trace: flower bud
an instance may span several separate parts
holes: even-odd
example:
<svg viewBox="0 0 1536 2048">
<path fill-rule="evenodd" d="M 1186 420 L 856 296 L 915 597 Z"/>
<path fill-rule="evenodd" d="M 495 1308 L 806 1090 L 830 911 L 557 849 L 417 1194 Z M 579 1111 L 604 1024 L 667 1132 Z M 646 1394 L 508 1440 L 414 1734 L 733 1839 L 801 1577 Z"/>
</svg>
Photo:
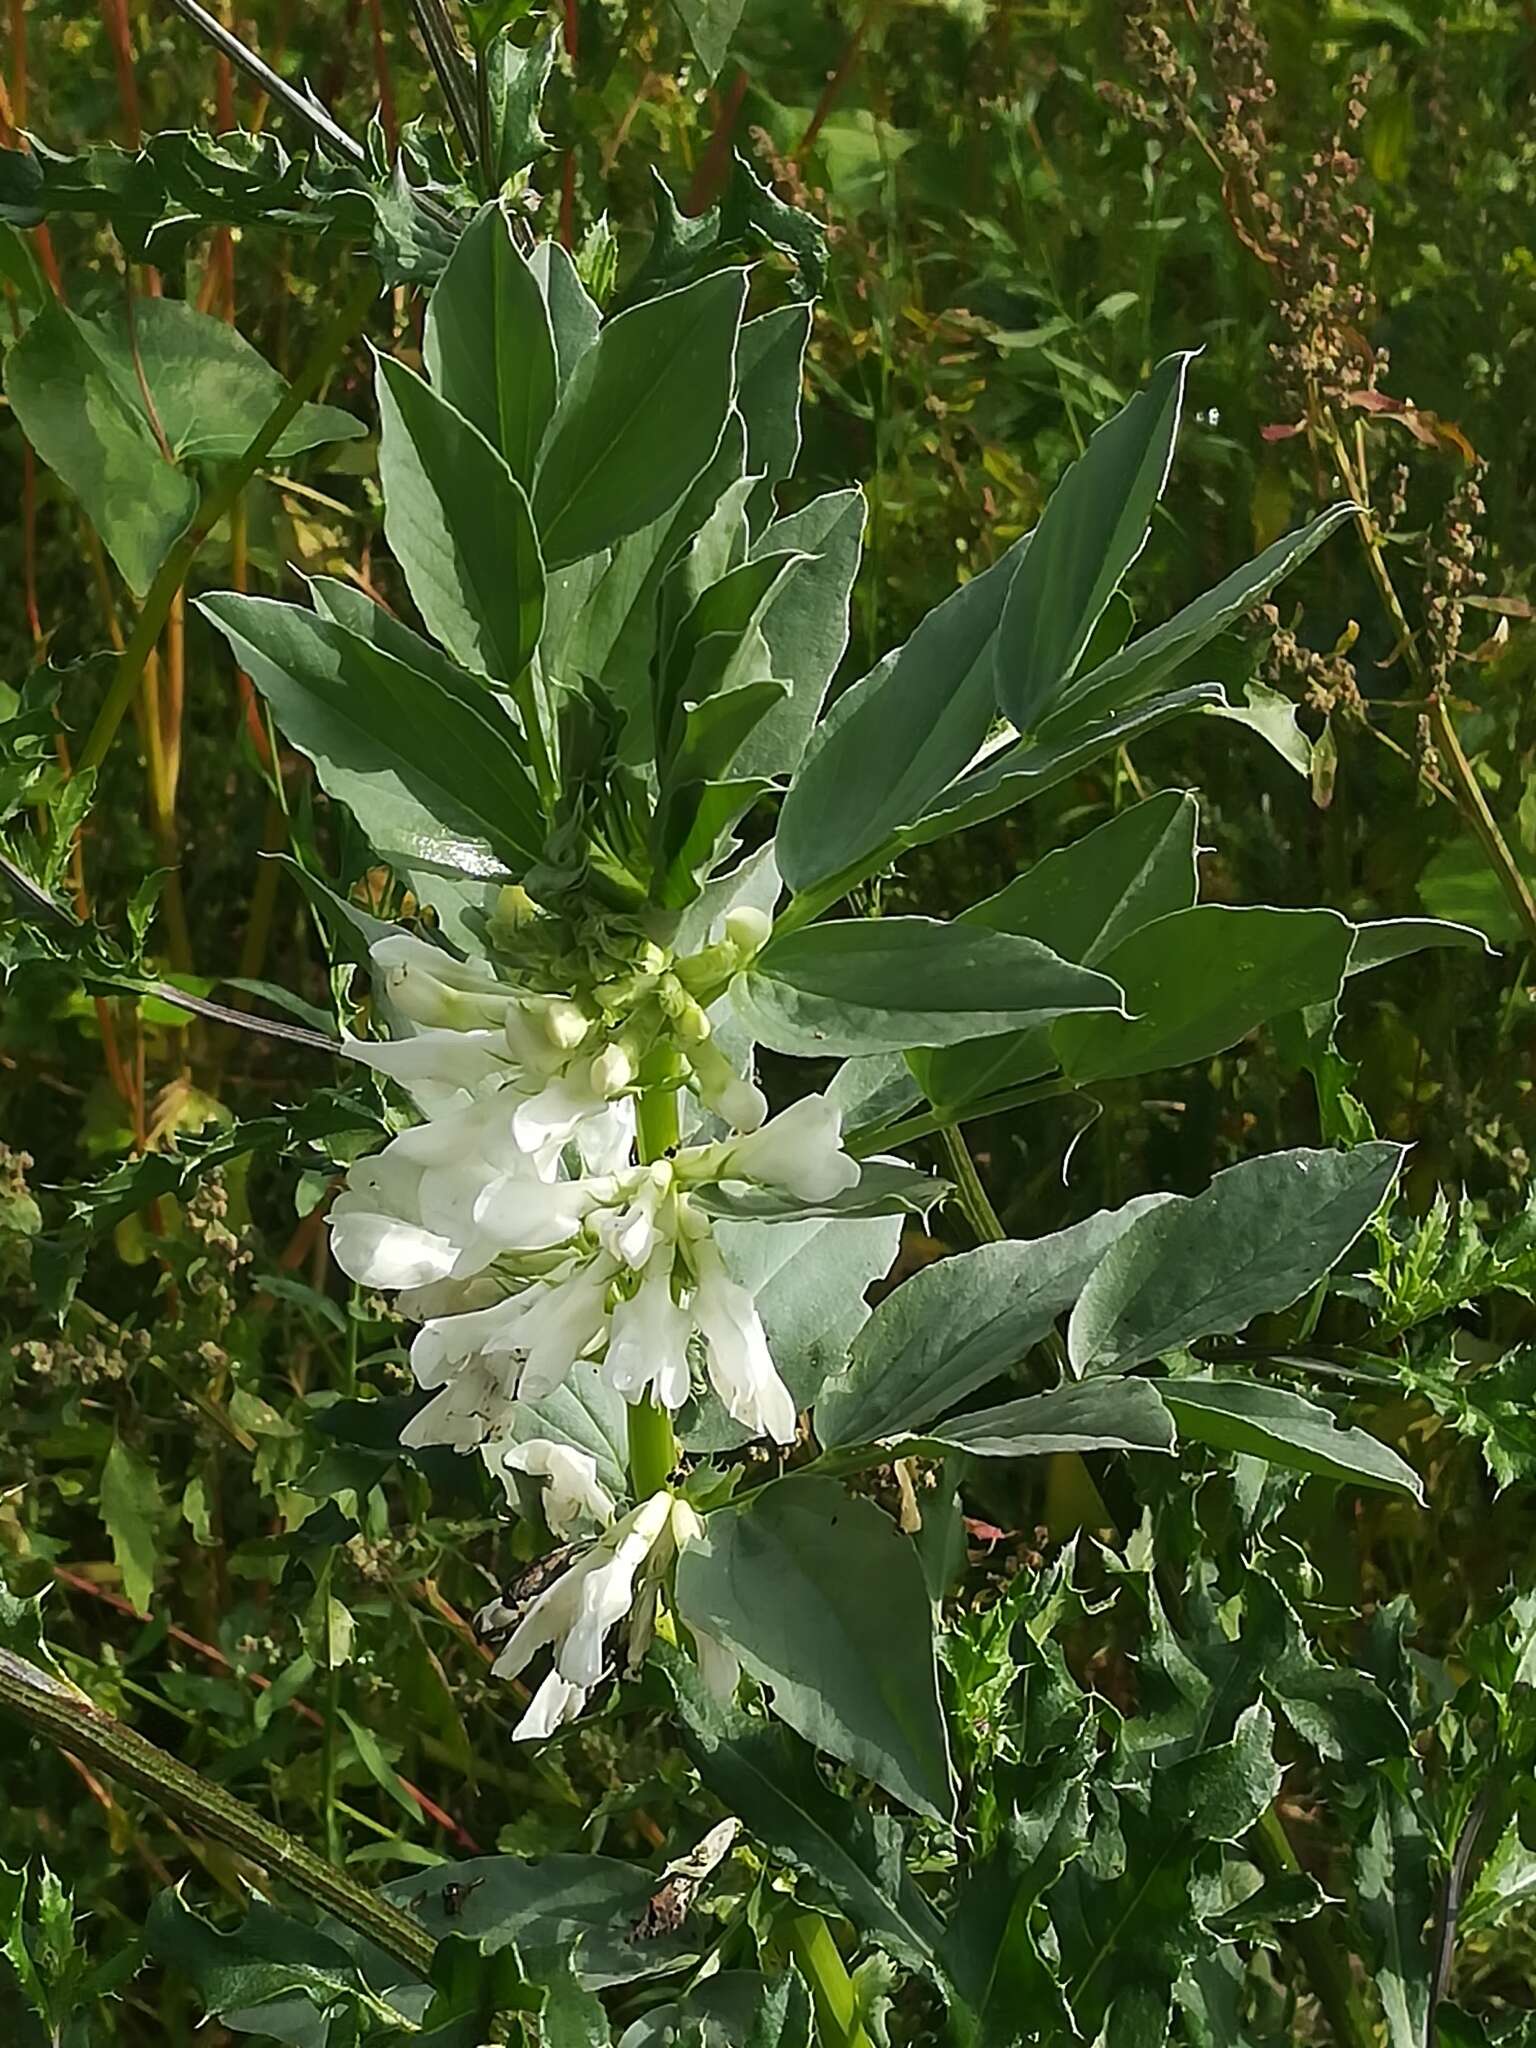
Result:
<svg viewBox="0 0 1536 2048">
<path fill-rule="evenodd" d="M 772 931 L 772 919 L 767 913 L 752 906 L 739 906 L 728 913 L 725 920 L 725 933 L 740 955 L 750 957 L 759 952 L 766 943 Z"/>
<path fill-rule="evenodd" d="M 567 1052 L 574 1052 L 589 1034 L 592 1027 L 592 1020 L 578 1004 L 563 998 L 552 998 L 544 1005 L 543 1017 L 544 1029 L 551 1042 L 557 1049 Z"/>
<path fill-rule="evenodd" d="M 623 1094 L 634 1083 L 635 1067 L 630 1055 L 621 1044 L 613 1043 L 607 1046 L 592 1059 L 589 1071 L 592 1086 L 596 1093 L 610 1100 Z"/>
</svg>

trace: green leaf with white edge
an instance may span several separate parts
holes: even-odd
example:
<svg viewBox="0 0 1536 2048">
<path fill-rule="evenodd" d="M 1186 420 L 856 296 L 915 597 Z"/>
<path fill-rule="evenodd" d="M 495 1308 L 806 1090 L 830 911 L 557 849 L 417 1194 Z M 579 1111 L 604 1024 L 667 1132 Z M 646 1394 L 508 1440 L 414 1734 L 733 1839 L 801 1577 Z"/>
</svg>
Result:
<svg viewBox="0 0 1536 2048">
<path fill-rule="evenodd" d="M 760 1042 L 779 1052 L 808 1056 L 861 1054 L 947 1044 L 1040 1025 L 1079 1011 L 1104 1011 L 1123 1016 L 1121 989 L 1106 975 L 1074 965 L 1029 939 L 921 917 L 825 921 L 771 942 L 733 985 L 735 1001 Z"/>
<path fill-rule="evenodd" d="M 1213 640 L 1257 604 L 1357 510 L 1352 502 L 1336 504 L 1307 524 L 1279 540 L 1163 624 L 1131 641 L 1123 650 L 1069 685 L 1042 723 L 1041 731 L 1055 737 L 1078 731 L 1085 723 L 1102 719 L 1161 690 Z"/>
<path fill-rule="evenodd" d="M 674 4 L 707 77 L 712 80 L 718 75 L 724 63 L 741 18 L 745 0 L 674 0 Z"/>
<path fill-rule="evenodd" d="M 561 396 L 544 448 L 533 503 L 545 559 L 554 567 L 606 548 L 665 513 L 708 463 L 720 440 L 734 395 L 736 340 L 745 291 L 744 273 L 728 269 L 620 314 L 603 328 L 594 346 L 582 356 Z"/>
<path fill-rule="evenodd" d="M 485 111 L 489 146 L 487 162 L 482 167 L 492 188 L 499 191 L 549 150 L 549 140 L 540 123 L 541 104 L 554 61 L 555 29 L 549 24 L 528 43 L 519 40 L 510 26 L 494 35 L 484 57 Z"/>
<path fill-rule="evenodd" d="M 154 432 L 143 394 L 147 385 L 161 431 L 177 461 L 214 463 L 238 459 L 286 392 L 286 380 L 226 321 L 200 312 L 186 302 L 161 296 L 135 299 L 132 341 L 124 320 L 107 324 L 79 321 L 77 327 L 123 398 Z M 282 432 L 266 460 L 279 463 L 314 447 L 366 437 L 364 422 L 334 407 L 309 403 Z"/>
<path fill-rule="evenodd" d="M 898 1158 L 876 1157 L 860 1161 L 860 1178 L 855 1185 L 821 1201 L 807 1203 L 787 1193 L 750 1183 L 726 1181 L 706 1184 L 690 1191 L 690 1198 L 709 1215 L 737 1221 L 802 1221 L 814 1217 L 864 1218 L 928 1213 L 950 1190 L 949 1183 Z"/>
<path fill-rule="evenodd" d="M 889 1272 L 900 1246 L 904 1217 L 896 1214 L 871 1218 L 826 1217 L 770 1222 L 717 1220 L 713 1235 L 730 1275 L 751 1293 L 775 1364 L 801 1412 L 810 1407 L 830 1375 L 840 1370 L 857 1335 L 870 1318 L 866 1290 Z M 699 1420 L 684 1432 L 689 1451 L 710 1452 L 732 1448 L 750 1439 L 751 1432 L 732 1422 L 715 1398 L 703 1401 Z"/>
<path fill-rule="evenodd" d="M 310 579 L 307 588 L 318 613 L 458 698 L 465 698 L 481 716 L 489 712 L 483 679 L 462 668 L 439 644 L 414 630 L 351 582 L 323 576 Z M 507 737 L 522 750 L 522 736 L 509 723 Z"/>
<path fill-rule="evenodd" d="M 861 558 L 866 506 L 861 490 L 828 492 L 797 512 L 773 521 L 757 540 L 753 554 L 793 552 L 806 557 L 792 579 L 773 595 L 757 621 L 768 656 L 768 672 L 788 684 L 789 699 L 769 714 L 738 756 L 738 772 L 769 776 L 790 774 L 798 767 L 849 639 L 851 597 Z"/>
<path fill-rule="evenodd" d="M 814 737 L 781 811 L 777 840 L 780 868 L 791 889 L 804 891 L 870 857 L 924 814 L 930 805 L 973 761 L 996 717 L 991 658 L 1007 592 L 1024 552 L 1023 541 L 929 612 L 908 641 L 838 699 Z"/>
<path fill-rule="evenodd" d="M 1078 1373 L 1120 1371 L 1212 1335 L 1235 1335 L 1257 1316 L 1286 1309 L 1328 1273 L 1355 1242 L 1395 1183 L 1404 1154 L 1400 1145 L 1376 1141 L 1344 1151 L 1292 1150 L 1249 1159 L 1218 1174 L 1200 1197 L 1172 1197 L 1136 1220 L 1110 1248 L 1085 1285 L 1069 1324 L 1068 1347 Z"/>
<path fill-rule="evenodd" d="M 937 796 L 916 824 L 901 832 L 897 849 L 930 843 L 1003 813 L 1041 795 L 1110 752 L 1179 717 L 1226 701 L 1218 682 L 1180 689 L 1110 714 L 1092 724 L 1047 741 L 1028 739 L 997 748 L 984 761 Z"/>
<path fill-rule="evenodd" d="M 533 1439 L 548 1439 L 594 1457 L 599 1480 L 617 1500 L 627 1492 L 627 1404 L 623 1396 L 608 1385 L 595 1365 L 579 1361 L 561 1386 L 535 1402 L 521 1399 L 511 1405 L 502 1432 L 482 1447 L 485 1466 L 512 1492 L 510 1477 L 502 1461 L 506 1450 Z"/>
<path fill-rule="evenodd" d="M 1169 1454 L 1176 1446 L 1174 1421 L 1159 1395 L 1159 1387 L 1147 1380 L 1100 1377 L 953 1417 L 924 1431 L 922 1440 L 987 1458 L 1042 1456 L 1058 1452 L 1137 1451 Z"/>
<path fill-rule="evenodd" d="M 771 1851 L 829 1889 L 857 1928 L 891 1954 L 919 1969 L 927 1967 L 942 1933 L 942 1924 L 902 1864 L 902 1832 L 895 1820 L 833 1790 L 819 1771 L 813 1751 L 790 1728 L 748 1715 L 707 1693 L 695 1667 L 669 1646 L 659 1644 L 652 1655 L 664 1665 L 676 1695 L 683 1741 L 704 1785 Z"/>
<path fill-rule="evenodd" d="M 772 786 L 759 777 L 708 781 L 697 780 L 669 788 L 657 814 L 653 853 L 655 870 L 650 888 L 651 901 L 663 909 L 682 910 L 696 900 L 711 872 L 728 858 L 736 843 L 731 837 L 732 828 Z"/>
<path fill-rule="evenodd" d="M 1287 910 L 1207 904 L 1172 913 L 1140 928 L 1103 955 L 1100 967 L 1124 986 L 1130 1019 L 1066 1019 L 1050 1034 L 1053 1050 L 1067 1077 L 1077 1085 L 1185 1065 L 1214 1056 L 1269 1019 L 1338 999 L 1354 941 L 1354 926 L 1331 910 Z"/>
<path fill-rule="evenodd" d="M 1052 852 L 994 896 L 962 913 L 959 921 L 1034 938 L 1068 959 L 1093 967 L 1123 938 L 1149 922 L 1195 904 L 1198 888 L 1196 858 L 1197 802 L 1188 792 L 1166 791 L 1135 806 L 1065 848 Z M 913 1062 L 929 1099 L 939 1105 L 958 1105 L 1049 1072 L 1057 1062 L 1048 1036 L 1044 1032 L 940 1050 Z"/>
<path fill-rule="evenodd" d="M 687 709 L 767 678 L 767 646 L 756 629 L 767 607 L 807 559 L 795 553 L 775 553 L 742 563 L 705 588 L 675 628 L 658 669 L 653 718 L 663 779 L 668 775 L 682 741 Z"/>
<path fill-rule="evenodd" d="M 557 367 L 548 306 L 528 263 L 514 244 L 507 215 L 499 203 L 485 207 L 464 234 L 430 298 L 426 317 L 424 357 L 433 388 L 498 450 L 525 491 L 532 488 L 537 455 L 556 403 Z"/>
<path fill-rule="evenodd" d="M 121 1576 L 124 1596 L 137 1614 L 146 1614 L 150 1608 L 159 1553 L 158 1532 L 162 1505 L 153 1470 L 115 1434 L 102 1471 L 99 1493 L 99 1507 Z"/>
<path fill-rule="evenodd" d="M 1071 1306 L 1110 1245 L 1141 1215 L 1171 1196 L 1141 1196 L 1117 1210 L 1098 1213 L 1065 1230 L 1040 1239 L 985 1245 L 923 1267 L 884 1297 L 856 1339 L 846 1374 L 824 1387 L 815 1412 L 816 1438 L 826 1447 L 873 1442 L 919 1432 L 965 1398 L 1020 1363 Z"/>
<path fill-rule="evenodd" d="M 1304 777 L 1310 777 L 1313 755 L 1312 743 L 1297 721 L 1296 706 L 1282 693 L 1253 679 L 1243 684 L 1241 700 L 1222 706 L 1213 706 L 1208 714 L 1246 728 L 1267 743 L 1294 772 Z"/>
<path fill-rule="evenodd" d="M 1347 970 L 1350 976 L 1391 963 L 1406 956 L 1430 949 L 1465 949 L 1496 958 L 1497 950 L 1482 931 L 1469 925 L 1428 918 L 1402 918 L 1357 924 Z"/>
<path fill-rule="evenodd" d="M 744 323 L 740 333 L 737 402 L 748 431 L 748 473 L 758 479 L 751 496 L 750 517 L 755 532 L 774 517 L 774 487 L 792 475 L 801 445 L 801 390 L 804 360 L 812 324 L 812 309 L 808 303 L 790 303 Z"/>
<path fill-rule="evenodd" d="M 769 1688 L 772 1710 L 810 1742 L 853 1766 L 910 1807 L 944 1821 L 954 1816 L 955 1797 L 934 1659 L 931 1609 L 917 1553 L 880 1509 L 828 1479 L 792 1476 L 773 1483 L 740 1509 L 723 1509 L 708 1518 L 704 1542 L 684 1552 L 677 1569 L 677 1598 L 682 1619 L 732 1648 L 746 1670 Z"/>
<path fill-rule="evenodd" d="M 428 629 L 463 666 L 510 686 L 522 676 L 538 643 L 544 608 L 544 570 L 527 497 L 503 458 L 478 430 L 419 377 L 393 358 L 379 357 L 377 387 L 381 416 L 380 469 L 385 498 L 385 534 Z"/>
<path fill-rule="evenodd" d="M 668 1935 L 642 1940 L 632 1934 L 658 1884 L 654 1872 L 607 1855 L 555 1854 L 540 1857 L 490 1856 L 443 1864 L 389 1883 L 383 1893 L 392 1903 L 408 1908 L 436 1940 L 457 1934 L 489 1953 L 515 1946 L 525 1956 L 537 1949 L 574 1949 L 578 1979 L 586 1989 L 597 1990 L 666 1972 L 691 1952 L 688 1944 Z"/>
<path fill-rule="evenodd" d="M 1362 1429 L 1339 1426 L 1329 1410 L 1289 1390 L 1255 1381 L 1178 1378 L 1156 1383 L 1181 1435 L 1237 1454 L 1254 1456 L 1293 1469 L 1370 1487 L 1405 1493 L 1423 1504 L 1423 1489 L 1417 1474 L 1396 1451 Z"/>
<path fill-rule="evenodd" d="M 544 297 L 555 346 L 559 392 L 565 392 L 579 363 L 596 343 L 601 327 L 601 311 L 583 286 L 573 260 L 560 242 L 548 237 L 536 244 L 528 265 Z"/>
<path fill-rule="evenodd" d="M 134 594 L 142 598 L 169 550 L 196 516 L 200 496 L 193 479 L 166 462 L 140 412 L 123 397 L 84 332 L 84 324 L 55 301 L 36 317 L 5 359 L 5 389 L 14 415 L 38 457 L 74 492 Z"/>
<path fill-rule="evenodd" d="M 199 608 L 229 642 L 237 661 L 271 704 L 278 723 L 293 745 L 312 759 L 326 793 L 348 805 L 377 852 L 489 878 L 520 874 L 538 857 L 545 833 L 536 797 L 520 756 L 521 738 L 483 684 L 466 675 L 456 693 L 346 629 L 310 612 L 270 600 L 225 593 L 199 600 Z"/>
<path fill-rule="evenodd" d="M 1021 732 L 1037 726 L 1071 678 L 1109 601 L 1147 543 L 1153 511 L 1167 480 L 1191 354 L 1178 353 L 1159 363 L 1146 387 L 1092 436 L 1082 456 L 1068 469 L 1047 503 L 1008 595 L 996 643 L 996 685 L 1000 709 Z"/>
</svg>

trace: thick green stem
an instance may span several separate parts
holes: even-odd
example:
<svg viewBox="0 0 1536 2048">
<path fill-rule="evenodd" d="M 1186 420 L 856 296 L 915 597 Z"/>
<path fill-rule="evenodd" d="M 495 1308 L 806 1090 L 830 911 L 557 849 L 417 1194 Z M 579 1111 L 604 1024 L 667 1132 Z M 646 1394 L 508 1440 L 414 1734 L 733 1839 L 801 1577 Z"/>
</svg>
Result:
<svg viewBox="0 0 1536 2048">
<path fill-rule="evenodd" d="M 0 1706 L 57 1747 L 138 1790 L 167 1811 L 260 1866 L 425 1977 L 430 1970 L 436 1944 L 417 1921 L 308 1849 L 305 1845 L 181 1761 L 98 1708 L 84 1693 L 10 1652 L 0 1649 Z"/>
<path fill-rule="evenodd" d="M 215 527 L 232 509 L 253 476 L 306 402 L 316 394 L 333 364 L 361 326 L 379 288 L 372 265 L 365 265 L 358 285 L 316 343 L 315 349 L 238 460 L 228 468 L 218 486 L 204 499 L 190 528 L 171 548 L 154 579 L 117 664 L 116 674 L 79 758 L 78 767 L 85 772 L 99 768 L 137 691 L 147 662 L 198 553 Z"/>
<path fill-rule="evenodd" d="M 642 1062 L 637 1110 L 639 1149 L 643 1163 L 666 1157 L 680 1143 L 680 1103 L 677 1056 L 669 1045 L 662 1043 Z M 627 1434 L 631 1488 L 637 1500 L 644 1500 L 666 1486 L 679 1458 L 670 1414 L 650 1397 L 629 1406 Z"/>
<path fill-rule="evenodd" d="M 789 1924 L 790 1949 L 810 1985 L 816 2010 L 818 2038 L 822 2048 L 870 2048 L 869 2037 L 857 2020 L 857 2003 L 849 1974 L 825 1920 L 818 1913 L 799 1913 Z"/>
</svg>

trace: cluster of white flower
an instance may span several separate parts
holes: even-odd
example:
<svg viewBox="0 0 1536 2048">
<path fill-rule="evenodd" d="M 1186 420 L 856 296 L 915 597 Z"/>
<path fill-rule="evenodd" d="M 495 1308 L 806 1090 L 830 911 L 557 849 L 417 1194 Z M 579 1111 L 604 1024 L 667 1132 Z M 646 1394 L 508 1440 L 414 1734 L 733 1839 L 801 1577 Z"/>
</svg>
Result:
<svg viewBox="0 0 1536 2048">
<path fill-rule="evenodd" d="M 859 1167 L 841 1148 L 840 1114 L 821 1096 L 806 1097 L 767 1123 L 758 1090 L 700 1055 L 701 1035 L 691 1035 L 685 1054 L 691 1072 L 707 1074 L 714 1109 L 733 1101 L 739 1120 L 734 1134 L 643 1164 L 635 1163 L 635 1058 L 605 1021 L 569 995 L 526 993 L 503 983 L 487 963 L 464 963 L 413 935 L 394 933 L 372 947 L 377 983 L 387 1008 L 416 1027 L 414 1035 L 383 1042 L 351 1040 L 349 1050 L 405 1087 L 424 1119 L 353 1169 L 331 1212 L 333 1250 L 340 1266 L 361 1284 L 399 1293 L 401 1308 L 423 1322 L 410 1353 L 419 1384 L 439 1391 L 409 1427 L 408 1442 L 471 1449 L 510 1437 L 513 1404 L 543 1399 L 585 1358 L 631 1403 L 649 1397 L 674 1412 L 689 1398 L 695 1345 L 722 1404 L 744 1428 L 786 1444 L 795 1436 L 795 1405 L 774 1364 L 752 1296 L 728 1275 L 698 1191 L 712 1185 L 745 1183 L 814 1205 L 857 1184 Z"/>
</svg>

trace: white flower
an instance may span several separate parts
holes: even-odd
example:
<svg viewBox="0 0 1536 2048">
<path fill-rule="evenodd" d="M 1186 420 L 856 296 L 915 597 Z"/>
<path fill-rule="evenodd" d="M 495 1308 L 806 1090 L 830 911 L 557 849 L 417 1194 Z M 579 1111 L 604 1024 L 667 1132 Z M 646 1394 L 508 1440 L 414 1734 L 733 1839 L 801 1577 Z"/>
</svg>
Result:
<svg viewBox="0 0 1536 2048">
<path fill-rule="evenodd" d="M 759 1129 L 724 1146 L 717 1173 L 720 1179 L 738 1179 L 770 1186 L 808 1203 L 824 1202 L 859 1184 L 860 1166 L 841 1148 L 841 1113 L 825 1096 L 811 1095 L 801 1099 Z"/>
<path fill-rule="evenodd" d="M 393 1079 L 403 1086 L 425 1115 L 433 1116 L 464 1105 L 494 1084 L 499 1086 L 513 1070 L 502 1031 L 487 1029 L 424 1029 L 412 1037 L 388 1040 L 365 1040 L 346 1034 L 343 1045 L 346 1054 Z"/>
<path fill-rule="evenodd" d="M 653 1260 L 637 1293 L 614 1308 L 607 1351 L 601 1369 L 604 1380 L 633 1404 L 650 1394 L 666 1409 L 678 1411 L 689 1397 L 690 1381 L 687 1351 L 693 1317 L 674 1300 L 670 1258 Z"/>
<path fill-rule="evenodd" d="M 580 1712 L 588 1693 L 600 1682 L 609 1663 L 608 1638 L 626 1622 L 631 1666 L 644 1651 L 660 1584 L 678 1549 L 703 1532 L 695 1511 L 665 1492 L 658 1492 L 611 1526 L 593 1546 L 536 1599 L 493 1664 L 496 1676 L 517 1677 L 542 1647 L 553 1647 L 554 1665 L 514 1733 L 515 1740 L 545 1735 Z"/>
<path fill-rule="evenodd" d="M 555 1645 L 555 1667 L 569 1683 L 589 1688 L 599 1683 L 604 1668 L 603 1645 L 608 1629 L 630 1611 L 636 1576 L 670 1526 L 672 1498 L 660 1491 L 615 1523 L 582 1557 L 538 1596 L 495 1661 L 494 1672 L 499 1677 L 517 1677 L 541 1647 Z"/>
<path fill-rule="evenodd" d="M 693 1638 L 700 1678 L 712 1697 L 724 1704 L 733 1702 L 742 1676 L 742 1667 L 734 1652 L 718 1639 L 691 1622 L 688 1629 Z"/>
<path fill-rule="evenodd" d="M 569 1683 L 555 1668 L 551 1670 L 533 1696 L 527 1709 L 513 1731 L 513 1740 L 520 1741 L 543 1739 L 555 1733 L 559 1727 L 577 1718 L 586 1702 L 587 1688 Z"/>
<path fill-rule="evenodd" d="M 613 1259 L 635 1271 L 643 1269 L 659 1239 L 673 1237 L 664 1206 L 674 1184 L 671 1163 L 659 1159 L 632 1179 L 633 1195 L 624 1207 L 613 1206 L 593 1224 L 598 1240 Z"/>
<path fill-rule="evenodd" d="M 500 1176 L 481 1185 L 473 1201 L 472 1214 L 475 1229 L 503 1249 L 530 1252 L 548 1250 L 571 1241 L 586 1219 L 612 1191 L 611 1183 L 578 1180 L 549 1182 L 516 1174 Z"/>
<path fill-rule="evenodd" d="M 710 1380 L 731 1416 L 755 1435 L 768 1435 L 782 1445 L 794 1441 L 797 1413 L 794 1400 L 776 1370 L 751 1293 L 727 1276 L 719 1254 L 711 1242 L 703 1240 L 692 1247 L 699 1280 L 692 1304 L 693 1319 L 704 1339 Z"/>
<path fill-rule="evenodd" d="M 482 1244 L 461 1198 L 467 1192 L 472 1206 L 473 1190 L 451 1180 L 430 1180 L 427 1171 L 389 1149 L 354 1166 L 347 1186 L 332 1205 L 329 1216 L 333 1254 L 344 1272 L 361 1284 L 390 1290 L 415 1287 L 475 1272 L 494 1255 L 493 1249 Z"/>
<path fill-rule="evenodd" d="M 499 1452 L 502 1469 L 544 1479 L 542 1504 L 545 1521 L 553 1534 L 560 1538 L 570 1537 L 581 1522 L 588 1521 L 604 1527 L 613 1517 L 615 1502 L 597 1478 L 597 1461 L 591 1454 L 552 1439 L 531 1438 Z"/>
<path fill-rule="evenodd" d="M 503 1380 L 489 1363 L 477 1360 L 452 1375 L 433 1399 L 407 1423 L 401 1433 L 401 1443 L 411 1450 L 440 1445 L 464 1454 L 475 1449 L 489 1434 L 502 1433 L 510 1426 L 515 1403 Z"/>
<path fill-rule="evenodd" d="M 483 1027 L 501 1027 L 515 993 L 500 982 L 489 962 L 459 960 L 444 950 L 401 930 L 375 941 L 369 949 L 376 980 L 387 1002 L 417 1025 L 465 1030 Z"/>
</svg>

